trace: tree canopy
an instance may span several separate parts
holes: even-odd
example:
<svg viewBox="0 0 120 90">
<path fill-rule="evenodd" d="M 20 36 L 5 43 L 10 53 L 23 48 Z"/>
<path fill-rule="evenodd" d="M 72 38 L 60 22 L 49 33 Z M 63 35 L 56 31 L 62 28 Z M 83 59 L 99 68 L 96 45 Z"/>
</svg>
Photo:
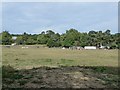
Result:
<svg viewBox="0 0 120 90">
<path fill-rule="evenodd" d="M 28 45 L 43 44 L 47 45 L 49 47 L 62 47 L 60 46 L 64 47 L 79 46 L 83 47 L 86 46 L 95 46 L 100 47 L 101 45 L 105 46 L 109 46 L 112 49 L 119 48 L 120 46 L 120 33 L 113 34 L 112 35 L 110 30 L 106 30 L 105 32 L 99 31 L 94 31 L 92 30 L 87 33 L 84 33 L 78 32 L 78 30 L 72 28 L 68 30 L 65 31 L 67 32 L 60 35 L 59 33 L 55 33 L 54 31 L 50 30 L 49 30 L 45 32 L 44 31 L 39 34 L 36 34 L 32 35 L 25 32 L 24 33 L 20 35 L 21 34 L 11 34 L 7 31 L 3 31 L 0 35 L 0 41 L 2 41 L 2 44 L 5 45 L 10 45 L 12 43 L 16 43 L 18 45 Z M 13 40 L 12 37 L 15 36 L 18 38 L 15 40 Z"/>
</svg>

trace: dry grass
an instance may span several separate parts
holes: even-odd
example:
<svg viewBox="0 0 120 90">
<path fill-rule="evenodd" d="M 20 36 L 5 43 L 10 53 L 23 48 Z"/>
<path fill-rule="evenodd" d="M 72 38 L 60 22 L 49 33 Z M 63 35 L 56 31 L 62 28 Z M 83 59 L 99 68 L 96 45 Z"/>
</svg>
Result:
<svg viewBox="0 0 120 90">
<path fill-rule="evenodd" d="M 22 49 L 21 46 L 17 46 L 15 47 L 7 48 L 3 47 L 2 54 L 2 64 L 5 65 L 10 65 L 14 67 L 14 68 L 21 69 L 37 67 L 44 66 L 51 66 L 56 67 L 61 65 L 68 66 L 74 65 L 74 66 L 78 65 L 83 66 L 81 65 L 92 66 L 112 66 L 117 67 L 118 65 L 118 50 L 69 50 L 65 49 L 65 50 L 58 48 L 47 48 L 43 47 L 37 48 L 34 46 L 32 46 L 28 48 Z"/>
</svg>

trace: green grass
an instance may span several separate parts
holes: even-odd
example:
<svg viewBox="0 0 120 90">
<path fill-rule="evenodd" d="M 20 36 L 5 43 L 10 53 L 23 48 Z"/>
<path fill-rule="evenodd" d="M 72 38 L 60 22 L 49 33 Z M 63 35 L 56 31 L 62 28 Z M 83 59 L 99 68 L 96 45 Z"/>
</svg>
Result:
<svg viewBox="0 0 120 90">
<path fill-rule="evenodd" d="M 117 67 L 118 65 L 118 50 L 69 50 L 65 49 L 65 50 L 58 48 L 48 48 L 42 47 L 38 48 L 30 47 L 28 49 L 24 49 L 20 48 L 23 46 L 15 46 L 17 47 L 7 48 L 3 47 L 2 50 L 2 64 L 5 65 L 9 65 L 15 68 L 20 69 L 27 69 L 35 67 L 46 66 L 56 67 L 61 65 L 66 66 L 74 66 L 78 65 L 83 66 L 110 66 Z"/>
</svg>

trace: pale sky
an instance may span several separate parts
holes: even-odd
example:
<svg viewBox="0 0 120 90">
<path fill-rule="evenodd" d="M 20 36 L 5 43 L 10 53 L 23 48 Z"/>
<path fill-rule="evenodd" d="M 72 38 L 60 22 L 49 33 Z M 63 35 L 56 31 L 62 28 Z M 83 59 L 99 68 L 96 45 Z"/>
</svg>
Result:
<svg viewBox="0 0 120 90">
<path fill-rule="evenodd" d="M 118 3 L 116 2 L 74 2 L 15 2 L 3 2 L 2 5 L 2 24 L 3 30 L 6 30 L 10 32 L 11 33 L 21 33 L 25 32 L 30 33 L 39 33 L 42 31 L 48 30 L 52 30 L 59 33 L 63 33 L 67 30 L 71 28 L 77 29 L 80 32 L 87 32 L 91 30 L 99 31 L 100 30 L 104 31 L 108 29 L 110 29 L 112 33 L 117 33 L 118 31 Z"/>
</svg>

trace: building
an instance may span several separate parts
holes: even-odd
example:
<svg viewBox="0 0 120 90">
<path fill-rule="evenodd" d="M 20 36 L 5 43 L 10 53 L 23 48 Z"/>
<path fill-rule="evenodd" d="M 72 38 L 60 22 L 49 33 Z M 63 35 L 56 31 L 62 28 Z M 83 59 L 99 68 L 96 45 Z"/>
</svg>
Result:
<svg viewBox="0 0 120 90">
<path fill-rule="evenodd" d="M 96 46 L 86 46 L 83 48 L 89 50 L 93 49 L 97 49 Z"/>
<path fill-rule="evenodd" d="M 15 40 L 18 38 L 15 36 L 13 36 L 12 39 Z"/>
</svg>

